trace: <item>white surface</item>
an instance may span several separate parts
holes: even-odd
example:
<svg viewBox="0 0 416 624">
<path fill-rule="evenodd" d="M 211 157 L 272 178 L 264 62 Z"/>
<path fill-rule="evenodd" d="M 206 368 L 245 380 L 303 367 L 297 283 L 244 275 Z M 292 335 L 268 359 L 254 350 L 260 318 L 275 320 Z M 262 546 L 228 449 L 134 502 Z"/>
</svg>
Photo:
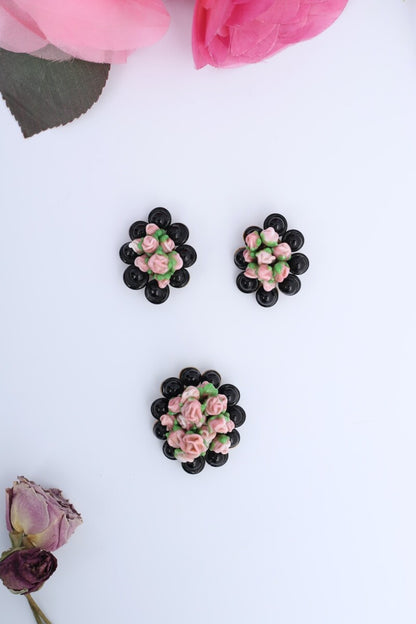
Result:
<svg viewBox="0 0 416 624">
<path fill-rule="evenodd" d="M 414 0 L 351 0 L 342 18 L 321 37 L 286 51 L 261 65 L 226 71 L 192 69 L 189 40 L 192 2 L 169 2 L 173 26 L 161 44 L 133 56 L 126 67 L 114 67 L 102 99 L 86 116 L 72 124 L 25 141 L 3 103 L 0 107 L 2 224 L 0 229 L 1 337 L 1 485 L 5 489 L 18 473 L 63 490 L 83 514 L 85 523 L 58 554 L 60 569 L 36 597 L 55 624 L 129 622 L 152 624 L 251 622 L 291 624 L 414 624 L 416 616 L 415 581 L 414 258 L 415 199 L 416 21 Z M 224 468 L 190 476 L 162 456 L 161 445 L 153 436 L 149 404 L 159 394 L 159 382 L 188 365 L 218 368 L 224 380 L 239 386 L 248 417 L 239 445 Z M 157 308 L 123 285 L 118 249 L 127 238 L 128 226 L 157 205 L 167 205 L 175 218 L 188 224 L 199 258 L 187 289 L 172 292 L 169 302 Z M 297 298 L 281 298 L 276 308 L 265 310 L 235 288 L 232 255 L 246 225 L 259 223 L 271 211 L 283 211 L 291 226 L 303 230 L 311 266 Z M 25 600 L 0 591 L 1 620 L 10 624 L 32 622 Z M 2 545 L 7 546 L 6 530 L 1 528 Z"/>
</svg>

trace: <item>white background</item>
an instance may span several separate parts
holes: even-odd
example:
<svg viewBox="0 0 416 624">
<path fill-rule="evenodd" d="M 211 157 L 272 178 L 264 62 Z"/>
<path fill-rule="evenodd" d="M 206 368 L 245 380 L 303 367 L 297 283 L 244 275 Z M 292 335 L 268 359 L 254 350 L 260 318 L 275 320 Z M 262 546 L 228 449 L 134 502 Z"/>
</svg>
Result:
<svg viewBox="0 0 416 624">
<path fill-rule="evenodd" d="M 233 70 L 193 69 L 190 47 L 192 1 L 169 1 L 172 23 L 168 34 L 158 45 L 133 55 L 125 67 L 113 67 L 102 99 L 87 115 L 67 126 L 24 140 L 3 102 L 0 107 L 1 205 L 0 249 L 1 319 L 1 490 L 20 473 L 44 485 L 60 487 L 84 516 L 84 524 L 58 554 L 59 570 L 36 597 L 55 624 L 126 622 L 152 624 L 251 622 L 291 624 L 415 624 L 416 613 L 414 353 L 416 70 L 416 5 L 414 0 L 351 0 L 340 20 L 320 37 L 291 48 L 261 64 Z M 149 408 L 162 380 L 189 365 L 220 370 L 224 381 L 238 385 L 248 418 L 226 467 L 191 476 L 162 456 L 161 444 L 153 435 Z M 144 218 L 155 205 L 163 205 L 188 226 L 200 259 L 191 270 L 191 283 L 158 308 L 124 286 L 118 251 L 133 221 Z M 232 253 L 241 243 L 242 230 L 274 211 L 285 213 L 290 226 L 304 231 L 311 267 L 296 298 L 281 297 L 275 308 L 263 309 L 236 289 Z M 27 603 L 4 590 L 0 591 L 1 620 L 10 624 L 32 622 Z M 7 546 L 7 532 L 1 527 L 1 544 Z"/>
</svg>

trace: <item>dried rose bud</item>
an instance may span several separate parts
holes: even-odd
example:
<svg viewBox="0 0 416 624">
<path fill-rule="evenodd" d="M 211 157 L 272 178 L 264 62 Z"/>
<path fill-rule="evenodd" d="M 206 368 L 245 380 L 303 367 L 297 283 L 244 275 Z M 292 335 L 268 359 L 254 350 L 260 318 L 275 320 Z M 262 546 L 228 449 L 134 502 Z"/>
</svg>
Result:
<svg viewBox="0 0 416 624">
<path fill-rule="evenodd" d="M 75 530 L 82 522 L 81 516 L 68 501 L 62 495 L 61 490 L 51 489 L 46 490 L 24 477 L 19 477 L 18 481 L 14 483 L 12 488 L 6 489 L 6 520 L 8 531 L 25 535 L 25 541 L 37 547 L 52 551 L 64 545 Z"/>
<path fill-rule="evenodd" d="M 0 562 L 0 578 L 5 586 L 13 592 L 21 594 L 30 593 L 39 590 L 44 583 L 55 571 L 57 567 L 57 560 L 51 552 L 38 548 L 32 548 L 13 551 L 2 560 Z"/>
</svg>

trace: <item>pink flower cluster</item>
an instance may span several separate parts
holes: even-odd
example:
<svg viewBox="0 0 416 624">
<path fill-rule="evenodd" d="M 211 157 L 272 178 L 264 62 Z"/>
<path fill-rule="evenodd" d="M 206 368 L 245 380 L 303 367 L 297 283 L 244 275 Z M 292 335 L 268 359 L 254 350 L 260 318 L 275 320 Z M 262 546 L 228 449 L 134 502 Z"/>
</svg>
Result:
<svg viewBox="0 0 416 624">
<path fill-rule="evenodd" d="M 165 288 L 169 283 L 170 279 L 174 272 L 182 268 L 183 264 L 182 258 L 175 250 L 175 243 L 167 234 L 165 230 L 153 223 L 146 224 L 146 236 L 132 241 L 129 245 L 138 255 L 134 263 L 142 272 L 149 273 L 151 278 L 158 280 L 159 288 Z"/>
<path fill-rule="evenodd" d="M 169 28 L 170 18 L 162 0 L 0 0 L 0 47 L 16 52 L 23 52 L 55 60 L 73 57 L 95 62 L 122 63 L 136 49 L 157 42 Z M 192 44 L 195 63 L 198 69 L 208 64 L 218 67 L 232 66 L 257 62 L 274 54 L 291 44 L 314 37 L 330 26 L 342 12 L 349 0 L 196 0 L 194 12 Z"/>
<path fill-rule="evenodd" d="M 270 291 L 275 288 L 277 283 L 283 282 L 289 274 L 289 266 L 287 261 L 290 260 L 292 251 L 290 247 L 287 243 L 281 242 L 279 235 L 272 227 L 270 227 L 260 232 L 254 231 L 248 234 L 245 239 L 246 245 L 243 255 L 248 265 L 244 273 L 248 278 L 259 280 L 265 291 Z"/>
<path fill-rule="evenodd" d="M 188 386 L 181 395 L 171 398 L 168 405 L 168 413 L 161 416 L 160 421 L 166 428 L 168 432 L 167 437 L 168 444 L 175 449 L 175 458 L 182 462 L 192 462 L 198 457 L 205 454 L 208 449 L 217 453 L 228 454 L 231 442 L 226 434 L 232 431 L 235 426 L 227 412 L 227 398 L 223 395 L 211 384 L 206 381 L 196 386 Z"/>
</svg>

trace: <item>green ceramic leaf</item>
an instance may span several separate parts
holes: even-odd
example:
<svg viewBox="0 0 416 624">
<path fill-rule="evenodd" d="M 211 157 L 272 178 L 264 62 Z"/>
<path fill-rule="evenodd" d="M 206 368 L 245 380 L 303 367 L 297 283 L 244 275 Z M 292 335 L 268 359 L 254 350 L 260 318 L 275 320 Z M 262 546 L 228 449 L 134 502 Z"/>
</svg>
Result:
<svg viewBox="0 0 416 624">
<path fill-rule="evenodd" d="M 25 54 L 19 54 L 0 49 L 0 91 L 9 109 L 18 122 L 25 138 L 47 129 L 68 123 L 87 111 L 99 98 L 107 81 L 110 65 L 93 63 L 74 59 L 60 62 L 41 59 Z"/>
</svg>

